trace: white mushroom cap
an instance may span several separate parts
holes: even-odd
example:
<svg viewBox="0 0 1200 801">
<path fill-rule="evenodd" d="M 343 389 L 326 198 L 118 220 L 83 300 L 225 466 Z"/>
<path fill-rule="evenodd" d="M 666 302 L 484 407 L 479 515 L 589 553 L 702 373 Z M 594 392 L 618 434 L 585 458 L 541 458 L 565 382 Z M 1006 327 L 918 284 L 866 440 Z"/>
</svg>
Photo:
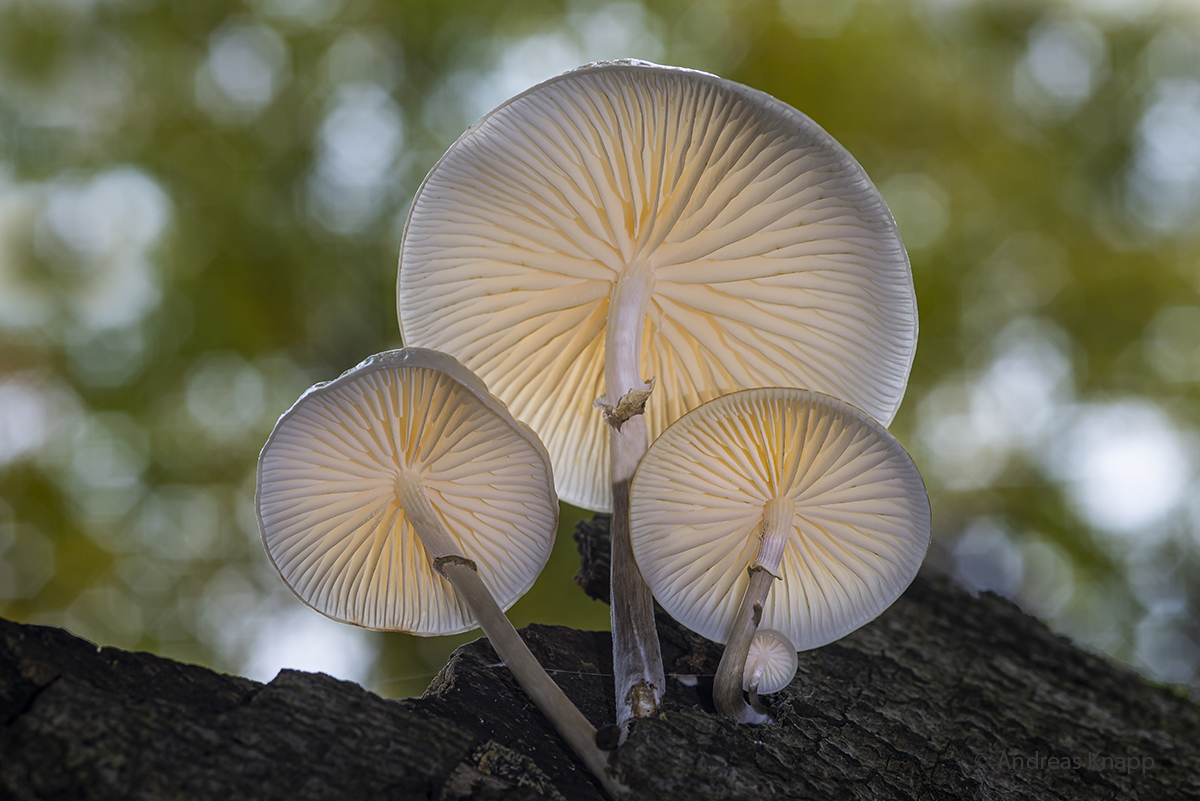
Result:
<svg viewBox="0 0 1200 801">
<path fill-rule="evenodd" d="M 549 558 L 557 528 L 558 510 L 548 455 L 533 431 L 516 421 L 475 376 L 449 356 L 428 350 L 407 349 L 375 355 L 335 380 L 312 387 L 280 419 L 259 457 L 256 507 L 266 551 L 283 578 L 302 601 L 331 618 L 369 628 L 435 636 L 474 629 L 476 621 L 446 579 L 432 569 L 431 558 L 396 497 L 400 482 L 416 478 L 464 557 L 472 560 L 500 607 L 506 609 L 530 588 Z"/>
<path fill-rule="evenodd" d="M 743 673 L 743 689 L 749 691 L 753 685 L 759 694 L 768 694 L 777 692 L 787 686 L 795 676 L 798 668 L 798 658 L 796 648 L 781 632 L 770 629 L 759 629 L 751 642 L 748 656 Z"/>
<path fill-rule="evenodd" d="M 611 500 L 606 430 L 592 402 L 604 392 L 605 330 L 611 291 L 623 270 L 648 270 L 652 286 L 641 349 L 642 378 L 658 377 L 645 414 L 650 441 L 690 408 L 737 389 L 770 386 L 805 387 L 845 399 L 887 424 L 902 399 L 915 349 L 918 319 L 909 263 L 891 215 L 865 172 L 841 145 L 803 114 L 766 94 L 705 73 L 626 60 L 588 65 L 541 84 L 503 104 L 470 128 L 434 167 L 414 198 L 401 247 L 397 309 L 405 343 L 449 352 L 480 376 L 517 417 L 533 426 L 549 449 L 561 498 L 584 508 L 608 510 Z"/>
<path fill-rule="evenodd" d="M 662 606 L 683 625 L 716 642 L 725 643 L 749 581 L 748 569 L 756 562 L 767 502 L 792 504 L 781 560 L 762 610 L 761 627 L 779 630 L 802 651 L 839 639 L 879 615 L 905 590 L 923 561 L 930 540 L 930 509 L 925 487 L 910 457 L 892 435 L 866 414 L 835 399 L 802 390 L 771 388 L 744 391 L 714 400 L 682 417 L 651 445 L 636 474 L 631 489 L 631 530 L 633 551 L 643 577 Z"/>
</svg>

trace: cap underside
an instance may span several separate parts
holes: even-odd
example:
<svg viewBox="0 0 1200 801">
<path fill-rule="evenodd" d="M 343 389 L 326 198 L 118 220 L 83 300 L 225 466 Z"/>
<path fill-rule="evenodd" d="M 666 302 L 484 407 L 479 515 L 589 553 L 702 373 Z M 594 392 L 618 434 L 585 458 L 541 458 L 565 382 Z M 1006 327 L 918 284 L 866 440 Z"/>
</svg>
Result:
<svg viewBox="0 0 1200 801">
<path fill-rule="evenodd" d="M 431 367 L 373 365 L 308 392 L 278 423 L 260 458 L 257 505 L 264 545 L 285 581 L 303 601 L 329 617 L 364 627 L 430 635 L 455 633 L 475 628 L 474 619 L 445 579 L 433 571 L 430 558 L 396 498 L 397 477 L 407 471 L 418 476 L 432 504 L 464 556 L 476 562 L 481 578 L 504 609 L 527 591 L 548 560 L 557 526 L 558 510 L 545 453 L 529 432 L 520 430 L 463 385 Z"/>
<path fill-rule="evenodd" d="M 766 629 L 759 629 L 751 642 L 743 675 L 743 689 L 749 690 L 753 673 L 757 670 L 761 670 L 757 685 L 757 692 L 764 695 L 777 692 L 787 686 L 795 675 L 798 665 L 797 653 L 793 644 L 778 631 Z"/>
<path fill-rule="evenodd" d="M 732 394 L 706 404 L 678 421 L 653 443 L 638 470 L 631 489 L 631 531 L 636 562 L 656 598 L 673 617 L 702 636 L 725 643 L 759 549 L 765 503 L 775 497 L 791 498 L 795 508 L 778 572 L 782 580 L 773 581 L 763 609 L 762 627 L 781 631 L 800 651 L 833 642 L 879 615 L 907 588 L 924 558 L 930 538 L 930 511 L 925 487 L 908 454 L 888 432 L 863 413 L 833 399 L 801 390 L 763 389 Z"/>
<path fill-rule="evenodd" d="M 737 389 L 767 386 L 802 386 L 847 399 L 886 424 L 899 406 L 915 347 L 917 318 L 909 264 L 889 212 L 863 170 L 831 137 L 799 112 L 762 93 L 698 72 L 623 63 L 579 70 L 543 84 L 502 106 L 464 134 L 432 171 L 413 202 L 401 252 L 397 305 L 405 343 L 449 352 L 480 376 L 517 418 L 533 426 L 551 453 L 559 495 L 573 504 L 601 510 L 611 507 L 606 430 L 593 402 L 604 392 L 603 359 L 609 296 L 619 275 L 634 265 L 649 266 L 653 284 L 641 349 L 642 377 L 658 377 L 645 414 L 651 441 L 689 408 Z"/>
</svg>

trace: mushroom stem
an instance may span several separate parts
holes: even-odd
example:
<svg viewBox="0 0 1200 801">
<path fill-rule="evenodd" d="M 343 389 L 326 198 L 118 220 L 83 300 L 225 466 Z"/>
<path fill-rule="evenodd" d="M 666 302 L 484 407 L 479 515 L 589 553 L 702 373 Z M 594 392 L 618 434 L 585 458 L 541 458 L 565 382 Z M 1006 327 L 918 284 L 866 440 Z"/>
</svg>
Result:
<svg viewBox="0 0 1200 801">
<path fill-rule="evenodd" d="M 629 505 L 630 477 L 613 483 L 613 513 L 611 531 L 610 617 L 613 642 L 614 682 L 616 697 L 616 721 L 624 737 L 629 719 L 653 715 L 660 706 L 665 685 L 665 678 L 653 611 L 653 597 L 636 566 L 629 533 Z M 612 448 L 614 464 L 621 452 L 628 453 L 628 439 L 614 430 Z M 645 436 L 645 428 L 639 417 L 637 427 Z"/>
<path fill-rule="evenodd" d="M 756 675 L 748 687 L 749 706 L 753 709 L 753 711 L 766 718 L 765 722 L 771 719 L 764 705 L 760 702 L 758 692 L 759 683 Z"/>
<path fill-rule="evenodd" d="M 760 541 L 754 563 L 748 568 L 750 579 L 733 624 L 732 630 L 714 680 L 714 701 L 718 710 L 743 723 L 765 723 L 771 720 L 770 716 L 759 711 L 747 704 L 743 695 L 743 675 L 752 640 L 761 622 L 763 606 L 773 582 L 777 576 L 787 538 L 793 528 L 794 504 L 788 497 L 770 499 L 764 507 Z"/>
<path fill-rule="evenodd" d="M 438 515 L 418 477 L 408 472 L 397 477 L 396 496 L 419 539 L 433 560 L 434 568 L 447 579 L 470 610 L 494 649 L 522 687 L 559 733 L 613 798 L 629 790 L 610 773 L 607 753 L 596 745 L 596 729 L 568 698 L 531 653 L 480 577 L 475 563 L 464 556 Z"/>
<path fill-rule="evenodd" d="M 630 718 L 652 716 L 659 708 L 665 688 L 665 677 L 654 618 L 653 597 L 635 563 L 630 536 L 629 511 L 630 482 L 648 446 L 648 434 L 642 410 L 648 387 L 641 377 L 640 354 L 646 313 L 655 280 L 646 261 L 635 259 L 619 276 L 612 294 L 606 330 L 605 352 L 606 418 L 609 424 L 613 515 L 611 525 L 611 571 L 610 604 L 617 723 L 625 735 Z"/>
<path fill-rule="evenodd" d="M 534 702 L 577 755 L 600 782 L 608 794 L 615 798 L 629 790 L 611 774 L 608 762 L 609 754 L 596 746 L 596 730 L 538 663 L 507 617 L 499 608 L 478 574 L 474 563 L 461 557 L 449 556 L 435 560 L 435 568 L 450 581 L 456 592 L 468 605 L 495 650 Z"/>
<path fill-rule="evenodd" d="M 762 607 L 774 578 L 766 568 L 756 565 L 749 568 L 750 582 L 740 605 L 731 635 L 725 649 L 714 680 L 714 701 L 718 710 L 742 723 L 763 723 L 772 720 L 769 716 L 756 711 L 747 704 L 743 695 L 743 672 L 751 643 L 761 621 Z"/>
</svg>

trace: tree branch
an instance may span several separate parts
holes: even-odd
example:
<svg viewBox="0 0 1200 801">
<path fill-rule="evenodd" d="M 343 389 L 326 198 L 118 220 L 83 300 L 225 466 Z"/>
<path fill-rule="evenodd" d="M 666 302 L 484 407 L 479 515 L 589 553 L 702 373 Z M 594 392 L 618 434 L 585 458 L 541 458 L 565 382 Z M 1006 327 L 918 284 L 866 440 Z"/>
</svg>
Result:
<svg viewBox="0 0 1200 801">
<path fill-rule="evenodd" d="M 836 644 L 801 654 L 798 675 L 788 688 L 767 698 L 779 722 L 755 727 L 736 724 L 712 710 L 711 683 L 722 650 L 660 616 L 658 623 L 668 674 L 667 705 L 657 718 L 635 721 L 617 756 L 619 775 L 637 798 L 933 798 L 1200 798 L 1200 707 L 1177 692 L 1088 654 L 994 594 L 974 598 L 941 577 L 922 575 L 882 617 Z M 362 799 L 385 798 L 601 799 L 605 796 L 482 639 L 458 649 L 422 698 L 391 701 L 324 675 L 286 671 L 266 685 L 145 654 L 98 648 L 61 630 L 0 621 L 0 798 Z M 570 698 L 598 726 L 614 720 L 609 634 L 531 625 L 522 637 Z M 577 535 L 593 558 L 587 568 L 603 564 L 604 526 L 589 522 Z"/>
</svg>

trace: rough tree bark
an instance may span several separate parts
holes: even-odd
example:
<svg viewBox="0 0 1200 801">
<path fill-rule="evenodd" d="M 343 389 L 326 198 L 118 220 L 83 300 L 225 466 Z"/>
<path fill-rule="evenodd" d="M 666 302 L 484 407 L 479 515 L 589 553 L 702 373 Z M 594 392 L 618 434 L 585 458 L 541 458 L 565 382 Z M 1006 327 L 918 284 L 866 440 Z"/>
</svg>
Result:
<svg viewBox="0 0 1200 801">
<path fill-rule="evenodd" d="M 838 643 L 801 655 L 797 679 L 770 699 L 779 722 L 761 727 L 741 726 L 714 714 L 709 691 L 721 650 L 659 616 L 670 693 L 661 716 L 637 722 L 615 757 L 621 779 L 644 799 L 1200 798 L 1200 707 L 1180 694 L 1084 652 L 997 596 L 971 597 L 944 579 L 923 574 L 881 618 Z M 62 630 L 0 621 L 0 798 L 9 799 L 524 799 L 603 799 L 602 793 L 481 639 L 456 651 L 422 699 L 389 700 L 328 676 L 285 671 L 267 685 L 140 653 L 97 647 Z M 594 723 L 613 720 L 610 640 L 607 634 L 533 625 L 522 632 L 531 648 Z M 607 592 L 604 520 L 576 532 L 585 558 L 579 581 L 599 594 Z"/>
</svg>

